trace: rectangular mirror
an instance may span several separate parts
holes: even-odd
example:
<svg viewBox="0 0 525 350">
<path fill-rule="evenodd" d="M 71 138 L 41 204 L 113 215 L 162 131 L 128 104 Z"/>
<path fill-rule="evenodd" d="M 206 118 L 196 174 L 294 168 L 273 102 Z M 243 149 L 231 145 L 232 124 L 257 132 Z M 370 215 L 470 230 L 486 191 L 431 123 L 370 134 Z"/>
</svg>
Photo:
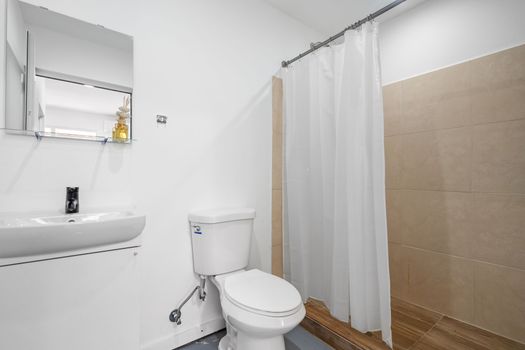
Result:
<svg viewBox="0 0 525 350">
<path fill-rule="evenodd" d="M 107 29 L 99 25 L 91 24 L 39 7 L 16 0 L 7 0 L 7 29 L 5 37 L 5 111 L 1 125 L 10 130 L 25 134 L 107 141 L 131 142 L 132 136 L 133 50 L 133 40 L 130 36 Z"/>
</svg>

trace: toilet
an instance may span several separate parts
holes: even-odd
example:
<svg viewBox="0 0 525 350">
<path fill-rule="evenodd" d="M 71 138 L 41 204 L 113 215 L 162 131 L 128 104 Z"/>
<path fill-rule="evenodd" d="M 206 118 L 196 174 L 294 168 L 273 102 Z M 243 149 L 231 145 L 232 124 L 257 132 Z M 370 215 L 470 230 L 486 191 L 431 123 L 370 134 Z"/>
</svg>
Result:
<svg viewBox="0 0 525 350">
<path fill-rule="evenodd" d="M 256 269 L 247 270 L 255 210 L 247 208 L 239 209 L 224 209 L 193 212 L 189 216 L 192 238 L 194 269 L 197 274 L 209 277 L 219 291 L 223 317 L 226 322 L 227 334 L 220 340 L 219 350 L 285 350 L 283 335 L 298 325 L 305 316 L 305 309 L 300 295 L 295 287 L 283 279 Z"/>
</svg>

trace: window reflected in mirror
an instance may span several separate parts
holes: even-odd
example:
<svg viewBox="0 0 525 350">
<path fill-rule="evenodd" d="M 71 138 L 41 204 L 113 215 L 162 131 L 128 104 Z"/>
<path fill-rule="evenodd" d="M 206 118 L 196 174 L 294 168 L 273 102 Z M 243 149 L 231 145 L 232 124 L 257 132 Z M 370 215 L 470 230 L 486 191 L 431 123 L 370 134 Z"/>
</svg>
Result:
<svg viewBox="0 0 525 350">
<path fill-rule="evenodd" d="M 116 120 L 116 112 L 123 103 L 123 99 L 131 97 L 129 93 L 105 89 L 86 84 L 73 83 L 41 76 L 37 76 L 35 80 L 35 112 L 29 129 L 53 133 L 83 136 L 104 137 L 113 137 L 112 133 Z"/>
</svg>

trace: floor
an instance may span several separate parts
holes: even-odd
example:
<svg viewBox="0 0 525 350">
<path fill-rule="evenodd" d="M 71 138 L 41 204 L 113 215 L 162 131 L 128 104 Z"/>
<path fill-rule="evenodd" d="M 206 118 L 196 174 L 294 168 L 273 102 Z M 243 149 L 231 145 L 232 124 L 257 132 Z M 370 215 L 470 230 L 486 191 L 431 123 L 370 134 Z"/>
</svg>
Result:
<svg viewBox="0 0 525 350">
<path fill-rule="evenodd" d="M 333 350 L 333 348 L 329 346 L 314 336 L 303 328 L 299 326 L 285 335 L 285 342 L 286 350 Z M 225 335 L 225 331 L 220 331 L 196 341 L 196 342 L 187 345 L 177 349 L 178 350 L 217 350 L 220 339 Z"/>
<path fill-rule="evenodd" d="M 176 349 L 179 350 L 209 350 L 214 349 L 214 350 L 218 349 L 218 345 L 221 338 L 227 333 L 223 330 L 205 337 L 194 342 Z"/>
<path fill-rule="evenodd" d="M 392 298 L 392 326 L 394 350 L 525 350 L 525 345 L 508 339 L 437 313 L 405 302 L 398 299 Z M 374 333 L 363 334 L 351 328 L 348 323 L 342 322 L 332 318 L 323 303 L 315 300 L 309 300 L 306 305 L 307 315 L 305 319 L 301 324 L 304 328 L 318 337 L 336 349 L 347 350 L 385 350 L 389 349 L 380 339 L 380 334 Z"/>
<path fill-rule="evenodd" d="M 394 350 L 525 350 L 525 345 L 494 334 L 421 307 L 393 298 L 392 303 L 392 326 Z M 390 350 L 382 341 L 380 333 L 370 333 L 364 334 L 355 330 L 347 323 L 339 321 L 331 317 L 327 308 L 322 302 L 311 299 L 306 303 L 307 315 L 300 325 L 285 336 L 286 350 Z M 218 343 L 226 331 L 221 331 L 178 349 L 181 350 L 206 350 L 217 349 Z"/>
</svg>

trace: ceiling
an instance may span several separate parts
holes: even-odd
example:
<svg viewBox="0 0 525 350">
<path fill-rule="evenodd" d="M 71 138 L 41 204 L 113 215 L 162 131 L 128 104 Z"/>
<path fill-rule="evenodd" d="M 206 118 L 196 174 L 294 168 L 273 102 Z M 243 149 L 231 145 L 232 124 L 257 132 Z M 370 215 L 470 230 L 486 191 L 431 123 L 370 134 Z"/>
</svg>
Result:
<svg viewBox="0 0 525 350">
<path fill-rule="evenodd" d="M 325 35 L 332 35 L 342 30 L 346 27 L 385 6 L 394 0 L 265 0 L 274 7 Z M 408 0 L 377 19 L 379 22 L 393 17 L 415 6 L 426 0 Z"/>
</svg>

